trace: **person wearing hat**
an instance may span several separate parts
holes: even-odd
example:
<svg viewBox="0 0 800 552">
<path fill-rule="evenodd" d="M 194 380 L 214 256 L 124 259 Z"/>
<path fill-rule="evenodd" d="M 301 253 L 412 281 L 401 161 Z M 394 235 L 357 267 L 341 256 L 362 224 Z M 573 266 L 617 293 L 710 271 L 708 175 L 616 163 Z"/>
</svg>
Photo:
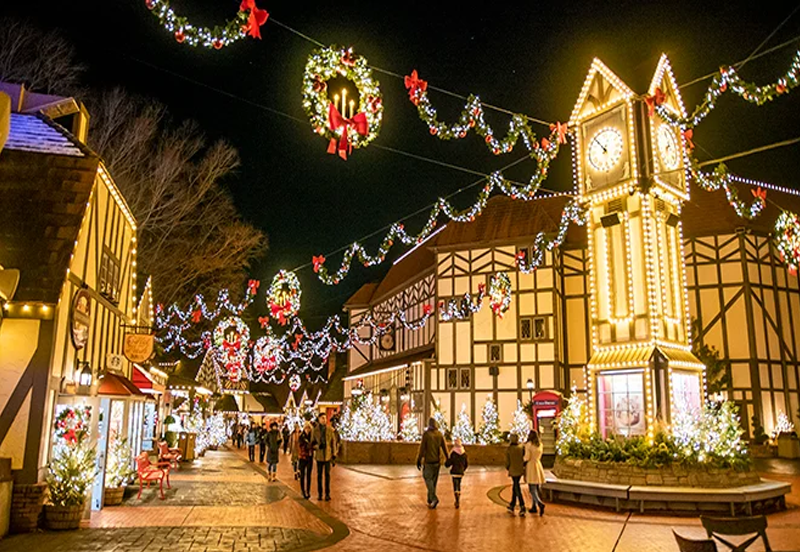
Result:
<svg viewBox="0 0 800 552">
<path fill-rule="evenodd" d="M 418 453 L 416 465 L 418 470 L 422 470 L 422 474 L 427 488 L 427 501 L 429 509 L 435 509 L 439 502 L 436 492 L 436 488 L 441 464 L 441 457 L 440 453 L 444 453 L 444 458 L 448 459 L 448 450 L 443 435 L 438 429 L 435 419 L 431 417 L 428 422 L 428 426 L 423 434 Z"/>
<path fill-rule="evenodd" d="M 450 467 L 450 471 L 452 480 L 455 499 L 455 508 L 459 509 L 460 505 L 461 487 L 462 478 L 468 466 L 468 460 L 467 455 L 460 438 L 455 438 L 454 445 L 445 464 L 446 467 Z"/>
</svg>

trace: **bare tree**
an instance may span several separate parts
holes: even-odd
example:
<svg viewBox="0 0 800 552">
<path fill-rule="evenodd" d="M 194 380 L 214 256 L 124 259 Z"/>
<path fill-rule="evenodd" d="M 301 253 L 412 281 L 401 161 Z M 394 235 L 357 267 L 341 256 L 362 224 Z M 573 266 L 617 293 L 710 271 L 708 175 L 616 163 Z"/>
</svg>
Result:
<svg viewBox="0 0 800 552">
<path fill-rule="evenodd" d="M 174 126 L 169 120 L 164 106 L 151 100 L 133 96 L 118 88 L 95 96 L 89 101 L 93 127 L 90 131 L 90 145 L 104 156 L 107 165 L 138 221 L 141 269 L 153 277 L 157 297 L 160 302 L 186 304 L 197 292 L 213 297 L 220 288 L 230 288 L 233 297 L 241 294 L 249 262 L 266 250 L 266 239 L 262 232 L 242 221 L 229 195 L 220 184 L 221 180 L 232 173 L 239 164 L 238 152 L 226 142 L 220 140 L 208 147 L 206 138 L 195 123 L 187 122 Z"/>
<path fill-rule="evenodd" d="M 84 68 L 78 61 L 74 47 L 56 31 L 44 31 L 26 21 L 7 17 L 0 19 L 0 81 L 26 84 L 29 89 L 40 92 L 70 95 L 78 92 Z"/>
</svg>

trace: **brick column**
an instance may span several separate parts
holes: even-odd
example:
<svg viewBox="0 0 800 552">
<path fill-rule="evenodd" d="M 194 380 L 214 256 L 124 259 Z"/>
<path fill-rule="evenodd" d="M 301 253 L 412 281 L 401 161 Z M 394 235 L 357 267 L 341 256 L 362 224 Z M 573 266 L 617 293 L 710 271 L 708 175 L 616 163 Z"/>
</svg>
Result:
<svg viewBox="0 0 800 552">
<path fill-rule="evenodd" d="M 38 483 L 34 484 L 14 484 L 13 490 L 11 510 L 10 529 L 11 534 L 16 533 L 32 532 L 37 528 L 42 510 L 47 488 L 46 483 Z"/>
</svg>

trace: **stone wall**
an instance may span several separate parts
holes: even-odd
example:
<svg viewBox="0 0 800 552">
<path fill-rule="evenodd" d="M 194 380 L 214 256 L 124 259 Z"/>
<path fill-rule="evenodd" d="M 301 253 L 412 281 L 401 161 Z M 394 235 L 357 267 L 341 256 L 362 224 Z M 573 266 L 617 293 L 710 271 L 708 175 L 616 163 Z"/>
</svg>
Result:
<svg viewBox="0 0 800 552">
<path fill-rule="evenodd" d="M 376 464 L 415 465 L 420 443 L 394 442 L 364 442 L 342 441 L 337 459 L 337 462 L 345 464 Z M 504 465 L 507 445 L 464 445 L 471 465 Z M 448 449 L 452 446 L 448 443 Z"/>
<path fill-rule="evenodd" d="M 12 497 L 10 527 L 10 533 L 17 533 L 32 532 L 37 528 L 44 501 L 46 495 L 47 485 L 43 483 L 35 484 L 14 484 Z"/>
<path fill-rule="evenodd" d="M 755 484 L 761 480 L 753 469 L 741 470 L 730 468 L 717 468 L 709 466 L 694 466 L 690 467 L 680 464 L 673 464 L 657 468 L 642 468 L 623 463 L 605 462 L 597 462 L 590 460 L 567 459 L 557 458 L 552 472 L 561 479 L 588 481 L 610 484 L 642 486 L 646 485 L 684 487 L 727 488 Z"/>
</svg>

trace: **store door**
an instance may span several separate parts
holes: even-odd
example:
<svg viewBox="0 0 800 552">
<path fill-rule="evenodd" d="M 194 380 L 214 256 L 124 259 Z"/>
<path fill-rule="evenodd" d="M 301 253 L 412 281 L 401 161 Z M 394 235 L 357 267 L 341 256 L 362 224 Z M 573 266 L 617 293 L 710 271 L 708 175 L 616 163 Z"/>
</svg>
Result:
<svg viewBox="0 0 800 552">
<path fill-rule="evenodd" d="M 104 489 L 105 471 L 109 426 L 110 399 L 104 398 L 100 400 L 98 426 L 98 438 L 96 446 L 97 454 L 97 472 L 92 489 L 91 508 L 94 511 L 102 510 Z"/>
</svg>

